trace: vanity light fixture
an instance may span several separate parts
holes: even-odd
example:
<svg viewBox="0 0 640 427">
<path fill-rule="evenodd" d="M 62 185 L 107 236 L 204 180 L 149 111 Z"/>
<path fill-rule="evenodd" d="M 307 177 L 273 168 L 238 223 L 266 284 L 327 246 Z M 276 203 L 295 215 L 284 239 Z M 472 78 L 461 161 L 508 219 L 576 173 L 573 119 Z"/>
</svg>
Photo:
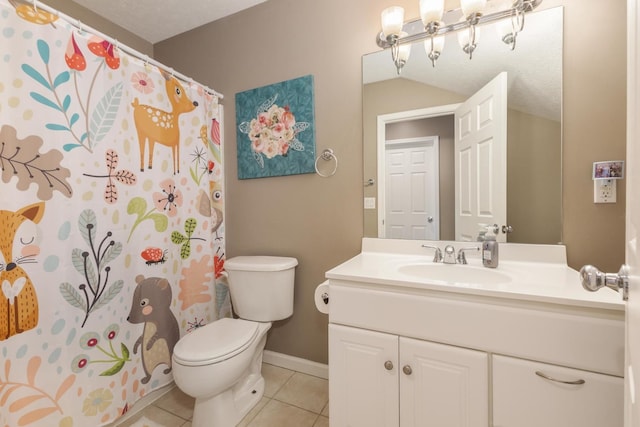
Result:
<svg viewBox="0 0 640 427">
<path fill-rule="evenodd" d="M 396 6 L 390 7 L 382 11 L 382 30 L 377 39 L 377 44 L 385 49 L 390 47 L 393 61 L 399 74 L 408 60 L 412 43 L 423 40 L 426 52 L 433 66 L 441 54 L 444 46 L 444 34 L 458 32 L 458 40 L 463 50 L 471 59 L 479 40 L 479 26 L 496 22 L 499 35 L 503 42 L 509 46 L 511 50 L 515 49 L 517 35 L 524 29 L 524 15 L 538 7 L 542 0 L 460 0 L 460 8 L 450 10 L 445 13 L 444 6 L 444 0 L 419 0 L 420 10 L 420 18 L 423 30 L 409 34 L 402 29 L 409 27 L 413 27 L 418 19 L 404 23 L 404 8 Z M 458 15 L 462 17 L 459 21 L 447 24 L 445 18 Z"/>
<path fill-rule="evenodd" d="M 404 10 L 402 7 L 394 6 L 383 10 L 381 15 L 382 25 L 382 30 L 380 37 L 384 38 L 391 48 L 392 57 L 393 61 L 396 66 L 397 72 L 399 74 L 409 58 L 411 50 L 410 44 L 402 44 L 398 43 L 399 38 L 408 37 L 408 33 L 402 31 L 404 18 Z"/>
</svg>

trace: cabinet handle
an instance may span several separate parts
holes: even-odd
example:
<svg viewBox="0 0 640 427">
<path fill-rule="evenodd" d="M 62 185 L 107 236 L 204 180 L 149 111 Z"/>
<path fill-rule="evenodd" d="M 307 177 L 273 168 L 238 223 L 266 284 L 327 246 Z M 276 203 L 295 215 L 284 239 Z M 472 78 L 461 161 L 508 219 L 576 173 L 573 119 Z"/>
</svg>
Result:
<svg viewBox="0 0 640 427">
<path fill-rule="evenodd" d="M 550 381 L 571 385 L 580 385 L 585 384 L 586 380 L 580 379 L 572 381 L 560 380 L 549 376 L 539 371 L 537 371 L 534 373 L 538 376 Z"/>
<path fill-rule="evenodd" d="M 409 365 L 405 365 L 403 368 L 403 370 L 404 374 L 409 375 L 413 374 L 412 373 L 412 369 Z"/>
<path fill-rule="evenodd" d="M 388 370 L 392 370 L 393 368 L 393 363 L 390 361 L 386 361 L 384 364 L 385 369 Z"/>
</svg>

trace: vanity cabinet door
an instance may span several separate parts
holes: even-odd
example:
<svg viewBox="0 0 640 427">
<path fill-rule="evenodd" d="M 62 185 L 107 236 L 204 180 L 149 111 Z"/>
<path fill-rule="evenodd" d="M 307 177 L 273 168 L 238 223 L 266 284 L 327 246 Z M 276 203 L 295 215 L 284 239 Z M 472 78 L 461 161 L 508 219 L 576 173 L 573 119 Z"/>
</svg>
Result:
<svg viewBox="0 0 640 427">
<path fill-rule="evenodd" d="M 483 352 L 401 337 L 400 342 L 400 427 L 450 426 L 455 427 L 488 427 L 489 415 L 488 354 Z"/>
<path fill-rule="evenodd" d="M 592 427 L 623 427 L 623 378 L 540 363 L 502 356 L 493 356 L 493 399 L 494 427 L 565 427 L 569 426 Z"/>
<path fill-rule="evenodd" d="M 398 378 L 398 336 L 331 324 L 329 328 L 329 389 L 331 405 L 330 416 L 331 427 L 397 427 L 399 423 Z"/>
</svg>

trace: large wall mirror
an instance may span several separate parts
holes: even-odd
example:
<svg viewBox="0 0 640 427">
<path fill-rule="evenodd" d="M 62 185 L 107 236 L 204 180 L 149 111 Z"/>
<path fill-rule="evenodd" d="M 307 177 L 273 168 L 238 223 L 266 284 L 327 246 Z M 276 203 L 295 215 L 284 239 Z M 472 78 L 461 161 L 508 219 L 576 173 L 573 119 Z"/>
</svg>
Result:
<svg viewBox="0 0 640 427">
<path fill-rule="evenodd" d="M 562 121 L 562 78 L 563 8 L 558 7 L 526 14 L 525 29 L 518 35 L 514 51 L 501 41 L 493 25 L 482 26 L 477 48 L 471 60 L 460 48 L 455 34 L 447 35 L 443 53 L 433 67 L 427 56 L 422 42 L 412 45 L 411 56 L 399 76 L 388 49 L 363 56 L 364 194 L 365 199 L 364 222 L 365 237 L 381 237 L 438 240 L 473 240 L 456 233 L 456 215 L 460 207 L 460 194 L 455 185 L 458 162 L 454 161 L 454 110 L 500 74 L 506 74 L 506 172 L 506 215 L 505 226 L 510 226 L 512 231 L 501 236 L 503 241 L 519 243 L 556 244 L 562 241 L 561 211 Z M 413 213 L 411 221 L 423 221 L 427 227 L 416 227 L 421 230 L 431 227 L 433 235 L 402 231 L 385 228 L 385 218 L 393 213 L 388 210 L 401 204 Z M 394 174 L 411 173 L 411 156 L 421 159 L 423 169 L 403 180 L 393 179 Z M 496 167 L 495 162 L 479 157 L 478 166 L 487 174 Z M 405 158 L 410 163 L 394 163 L 393 158 Z"/>
</svg>

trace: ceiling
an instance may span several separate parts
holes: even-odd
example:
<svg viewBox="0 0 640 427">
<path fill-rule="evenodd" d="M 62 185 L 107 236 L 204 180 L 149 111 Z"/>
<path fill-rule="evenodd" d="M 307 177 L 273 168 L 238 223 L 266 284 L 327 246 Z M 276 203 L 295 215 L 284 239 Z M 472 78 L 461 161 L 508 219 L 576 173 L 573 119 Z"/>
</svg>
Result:
<svg viewBox="0 0 640 427">
<path fill-rule="evenodd" d="M 152 44 L 157 43 L 166 39 L 264 2 L 267 0 L 199 0 L 195 1 L 173 0 L 123 0 L 115 1 L 93 0 L 74 0 L 74 2 L 115 23 Z"/>
</svg>

